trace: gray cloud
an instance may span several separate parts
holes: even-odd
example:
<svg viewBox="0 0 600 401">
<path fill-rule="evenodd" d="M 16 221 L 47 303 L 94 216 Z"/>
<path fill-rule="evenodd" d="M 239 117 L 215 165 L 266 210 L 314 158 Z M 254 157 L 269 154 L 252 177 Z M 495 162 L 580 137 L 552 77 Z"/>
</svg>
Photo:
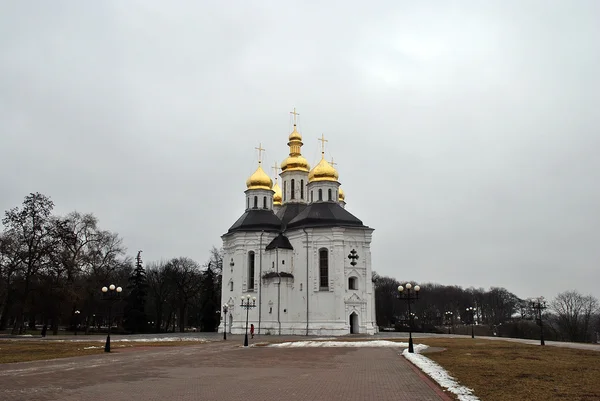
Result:
<svg viewBox="0 0 600 401">
<path fill-rule="evenodd" d="M 266 166 L 286 157 L 291 107 L 298 108 L 305 155 L 314 166 L 320 155 L 318 139 L 322 132 L 329 140 L 326 155 L 335 157 L 350 211 L 374 228 L 373 265 L 376 272 L 405 279 L 482 287 L 503 286 L 521 296 L 551 295 L 571 287 L 600 296 L 594 284 L 599 281 L 600 174 L 598 122 L 600 49 L 597 45 L 599 5 L 596 1 L 560 2 L 537 1 L 459 2 L 433 1 L 422 4 L 396 1 L 354 2 L 179 2 L 174 6 L 157 1 L 53 2 L 25 1 L 6 6 L 0 17 L 0 158 L 2 211 L 19 204 L 28 192 L 39 191 L 53 197 L 58 214 L 73 210 L 96 213 L 103 227 L 122 234 L 131 252 L 143 248 L 146 261 L 185 255 L 204 262 L 208 250 L 243 211 L 245 180 L 257 166 L 254 148 L 260 141 L 266 149 Z"/>
</svg>

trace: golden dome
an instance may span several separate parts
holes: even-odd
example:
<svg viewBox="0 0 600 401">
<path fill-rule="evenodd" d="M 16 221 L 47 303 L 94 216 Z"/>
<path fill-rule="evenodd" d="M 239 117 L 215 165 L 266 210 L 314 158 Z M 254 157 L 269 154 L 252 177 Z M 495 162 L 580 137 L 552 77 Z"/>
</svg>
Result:
<svg viewBox="0 0 600 401">
<path fill-rule="evenodd" d="M 296 124 L 294 124 L 293 132 L 289 136 L 289 140 L 288 145 L 290 149 L 289 156 L 281 164 L 281 168 L 282 172 L 289 171 L 302 171 L 309 172 L 310 166 L 307 161 L 301 154 L 301 148 L 303 144 L 301 134 L 297 131 Z"/>
<path fill-rule="evenodd" d="M 295 156 L 290 156 L 285 159 L 281 164 L 281 168 L 282 172 L 287 171 L 304 171 L 308 172 L 310 170 L 310 166 L 305 158 L 301 155 L 293 155 Z"/>
<path fill-rule="evenodd" d="M 343 190 L 340 186 L 339 188 L 339 192 L 338 201 L 340 202 L 344 202 L 345 200 L 345 195 Z"/>
<path fill-rule="evenodd" d="M 301 135 L 297 130 L 297 128 L 295 124 L 294 125 L 293 131 L 289 136 L 289 138 L 288 138 L 290 142 L 295 141 L 301 141 L 302 139 Z"/>
<path fill-rule="evenodd" d="M 321 161 L 310 171 L 308 178 L 309 178 L 309 182 L 320 181 L 333 181 L 337 182 L 339 175 L 337 171 L 330 163 L 326 161 L 323 154 Z"/>
<path fill-rule="evenodd" d="M 246 180 L 247 189 L 260 189 L 271 190 L 273 186 L 273 183 L 271 179 L 264 171 L 261 165 L 260 161 L 257 170 Z"/>
<path fill-rule="evenodd" d="M 273 205 L 281 205 L 282 201 L 282 192 L 280 187 L 278 184 L 277 179 L 276 177 L 275 183 L 272 188 L 275 193 L 274 192 L 273 199 Z"/>
</svg>

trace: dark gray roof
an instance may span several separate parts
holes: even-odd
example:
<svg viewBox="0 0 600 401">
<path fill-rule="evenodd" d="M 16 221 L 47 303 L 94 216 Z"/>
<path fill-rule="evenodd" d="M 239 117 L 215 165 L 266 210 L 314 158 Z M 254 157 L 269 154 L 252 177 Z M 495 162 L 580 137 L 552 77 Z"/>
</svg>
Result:
<svg viewBox="0 0 600 401">
<path fill-rule="evenodd" d="M 276 237 L 266 246 L 265 250 L 269 250 L 278 248 L 279 249 L 286 249 L 293 250 L 293 247 L 290 242 L 288 238 L 284 235 L 280 233 L 277 237 Z"/>
<path fill-rule="evenodd" d="M 307 208 L 307 204 L 297 203 L 287 203 L 281 207 L 276 216 L 282 221 L 282 227 L 284 230 L 288 223 L 293 219 L 300 213 Z"/>
<path fill-rule="evenodd" d="M 327 202 L 314 203 L 309 205 L 287 224 L 287 229 L 306 227 L 331 226 L 346 226 L 365 227 L 361 221 L 345 209 L 340 206 L 337 202 Z"/>
<path fill-rule="evenodd" d="M 281 220 L 274 214 L 272 210 L 250 209 L 245 212 L 230 228 L 227 233 L 238 231 L 258 231 L 279 232 L 281 228 Z"/>
</svg>

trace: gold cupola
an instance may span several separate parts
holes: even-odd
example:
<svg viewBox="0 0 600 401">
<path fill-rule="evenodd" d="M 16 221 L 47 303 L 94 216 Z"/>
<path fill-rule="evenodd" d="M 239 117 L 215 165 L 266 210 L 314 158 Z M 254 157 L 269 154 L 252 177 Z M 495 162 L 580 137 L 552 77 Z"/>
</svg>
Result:
<svg viewBox="0 0 600 401">
<path fill-rule="evenodd" d="M 325 140 L 323 134 L 321 139 L 319 139 L 322 143 L 322 157 L 320 162 L 310 171 L 308 176 L 309 182 L 322 181 L 332 181 L 337 182 L 339 177 L 337 170 L 325 159 L 324 152 L 324 143 L 328 140 Z"/>
<path fill-rule="evenodd" d="M 246 184 L 248 190 L 259 189 L 272 190 L 273 184 L 271 179 L 262 168 L 261 152 L 264 150 L 259 143 L 259 147 L 257 148 L 259 155 L 258 167 L 254 173 L 247 179 Z"/>
<path fill-rule="evenodd" d="M 343 189 L 340 187 L 338 191 L 339 194 L 338 199 L 339 202 L 344 202 L 345 200 L 345 195 Z"/>
<path fill-rule="evenodd" d="M 275 182 L 272 189 L 274 191 L 273 200 L 273 205 L 278 206 L 282 205 L 282 192 L 280 187 L 277 181 L 277 178 L 275 178 Z"/>
<path fill-rule="evenodd" d="M 330 163 L 325 160 L 323 155 L 321 161 L 310 171 L 308 176 L 309 182 L 322 181 L 338 181 L 339 175 L 337 171 Z"/>
<path fill-rule="evenodd" d="M 305 158 L 301 154 L 301 148 L 303 145 L 301 134 L 297 131 L 296 116 L 299 115 L 294 108 L 294 112 L 290 112 L 294 115 L 294 121 L 293 130 L 288 139 L 289 155 L 281 164 L 281 169 L 282 173 L 288 171 L 300 171 L 309 172 L 310 166 Z"/>
</svg>

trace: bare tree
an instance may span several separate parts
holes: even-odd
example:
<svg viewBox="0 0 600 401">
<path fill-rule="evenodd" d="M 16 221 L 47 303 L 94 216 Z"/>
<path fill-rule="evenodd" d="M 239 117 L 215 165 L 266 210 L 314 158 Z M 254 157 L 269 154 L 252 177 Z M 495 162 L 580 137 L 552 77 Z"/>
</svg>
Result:
<svg viewBox="0 0 600 401">
<path fill-rule="evenodd" d="M 190 258 L 181 257 L 170 260 L 167 266 L 168 275 L 175 288 L 175 292 L 174 297 L 177 305 L 178 313 L 178 324 L 180 332 L 184 332 L 185 326 L 186 313 L 190 305 L 193 298 L 197 296 L 201 288 L 202 281 L 200 271 L 200 266 Z"/>
<path fill-rule="evenodd" d="M 21 208 L 14 208 L 7 211 L 2 222 L 5 227 L 5 233 L 14 238 L 16 255 L 19 260 L 19 272 L 24 283 L 20 287 L 20 302 L 18 306 L 17 316 L 13 329 L 13 334 L 22 333 L 24 328 L 24 319 L 27 312 L 29 298 L 34 280 L 40 271 L 49 260 L 49 256 L 55 243 L 54 232 L 51 225 L 51 213 L 55 204 L 47 197 L 39 193 L 32 193 L 26 197 Z"/>
<path fill-rule="evenodd" d="M 550 303 L 550 307 L 556 314 L 556 323 L 561 334 L 569 341 L 591 341 L 591 331 L 593 320 L 599 309 L 599 304 L 597 299 L 590 295 L 585 296 L 575 290 L 571 290 L 558 294 L 554 300 Z"/>
<path fill-rule="evenodd" d="M 154 327 L 157 332 L 159 332 L 164 321 L 165 310 L 169 305 L 169 300 L 173 298 L 173 286 L 170 281 L 168 265 L 168 262 L 164 261 L 158 262 L 151 262 L 147 264 L 146 272 L 147 278 L 149 302 L 148 306 L 151 310 L 150 314 L 154 317 Z"/>
</svg>

